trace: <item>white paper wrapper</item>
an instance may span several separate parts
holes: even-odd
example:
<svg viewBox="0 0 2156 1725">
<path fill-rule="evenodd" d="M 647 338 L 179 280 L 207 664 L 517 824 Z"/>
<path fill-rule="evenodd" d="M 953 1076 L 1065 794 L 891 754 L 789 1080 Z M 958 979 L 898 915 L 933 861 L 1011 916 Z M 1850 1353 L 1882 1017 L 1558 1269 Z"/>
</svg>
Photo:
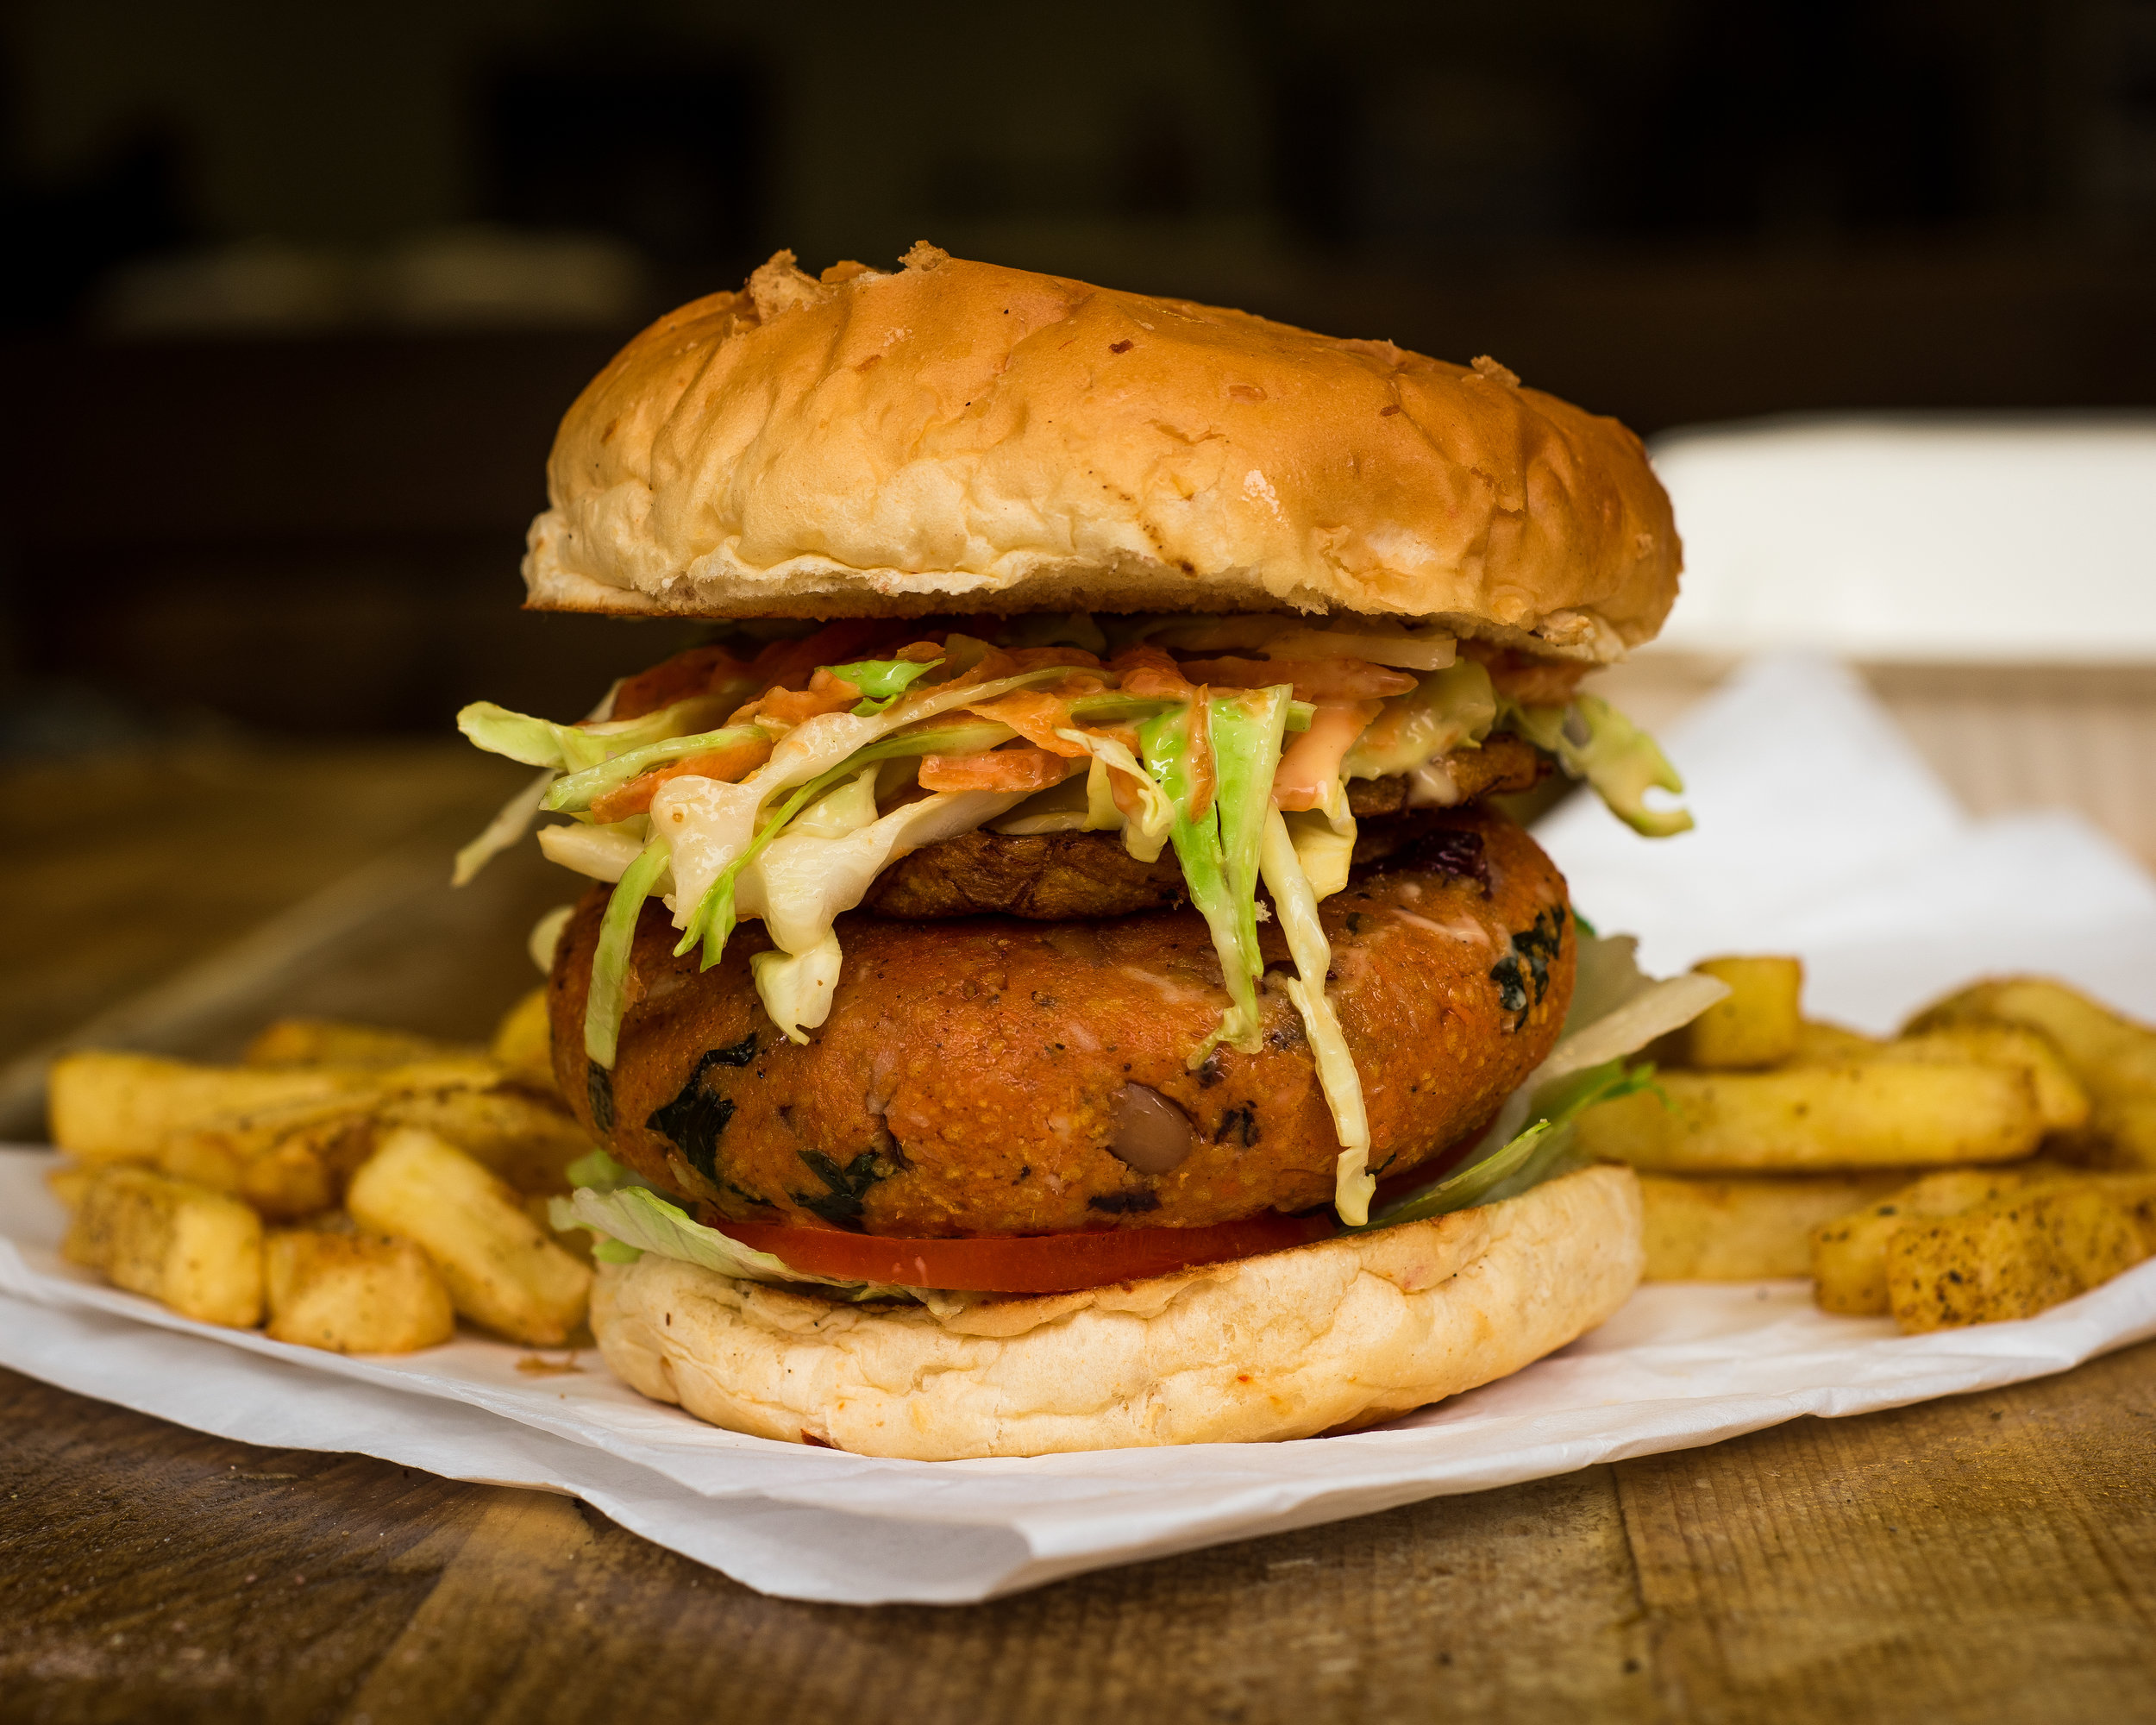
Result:
<svg viewBox="0 0 2156 1725">
<path fill-rule="evenodd" d="M 0 1151 L 0 1363 L 75 1390 L 216 1433 L 267 1446 L 357 1451 L 453 1477 L 572 1492 L 635 1531 L 776 1595 L 841 1603 L 969 1602 L 1092 1569 L 1727 1438 L 1805 1414 L 1845 1415 L 2040 1377 L 2156 1333 L 2156 1262 L 2033 1320 L 1902 1338 L 1889 1321 L 1827 1317 L 1812 1308 L 1805 1283 L 1651 1285 L 1598 1332 L 1514 1377 L 1375 1431 L 1288 1444 L 1134 1451 L 935 1465 L 881 1460 L 726 1434 L 634 1395 L 586 1353 L 573 1373 L 534 1374 L 519 1364 L 560 1359 L 473 1338 L 404 1358 L 350 1359 L 191 1323 L 62 1264 L 53 1251 L 63 1218 L 40 1181 L 47 1156 Z M 2035 967 L 2087 985 L 2129 1009 L 2156 1013 L 2156 888 L 2098 833 L 2064 815 L 1977 824 L 1965 820 L 1853 681 L 1825 664 L 1797 661 L 1758 666 L 1669 739 L 1703 831 L 1660 844 L 1636 839 L 1594 806 L 1569 806 L 1545 836 L 1583 906 L 1606 930 L 1639 930 L 1651 967 L 1672 970 L 1713 950 L 1801 950 L 1811 963 L 1814 1011 L 1883 1029 L 1923 1000 L 1984 970 Z"/>
</svg>

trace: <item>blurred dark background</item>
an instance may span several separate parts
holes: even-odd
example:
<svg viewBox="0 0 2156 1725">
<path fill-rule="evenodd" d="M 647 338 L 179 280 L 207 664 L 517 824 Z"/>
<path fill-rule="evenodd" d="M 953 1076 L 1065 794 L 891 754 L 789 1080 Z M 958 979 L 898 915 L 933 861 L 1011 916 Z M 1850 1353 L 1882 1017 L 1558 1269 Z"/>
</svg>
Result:
<svg viewBox="0 0 2156 1725">
<path fill-rule="evenodd" d="M 519 615 L 517 564 L 555 419 L 582 383 L 641 322 L 789 245 L 812 269 L 846 256 L 887 263 L 918 237 L 974 255 L 1220 302 L 1459 359 L 1492 352 L 1531 381 L 1653 432 L 1677 423 L 1818 408 L 2112 407 L 2156 403 L 2156 0 L 1564 0 L 1524 9 L 1432 0 L 1100 0 L 1082 8 L 404 0 L 281 7 L 260 0 L 16 0 L 0 13 L 0 204 L 11 262 L 0 275 L 0 752 L 34 756 L 188 725 L 286 734 L 437 731 L 473 696 L 570 715 L 611 674 L 671 650 L 668 627 Z"/>
</svg>

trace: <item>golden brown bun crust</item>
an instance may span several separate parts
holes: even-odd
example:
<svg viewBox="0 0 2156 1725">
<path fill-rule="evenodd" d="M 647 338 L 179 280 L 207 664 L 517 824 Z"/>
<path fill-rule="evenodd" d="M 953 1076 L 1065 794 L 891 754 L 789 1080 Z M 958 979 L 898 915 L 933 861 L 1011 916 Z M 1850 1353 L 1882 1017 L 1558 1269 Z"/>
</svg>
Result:
<svg viewBox="0 0 2156 1725">
<path fill-rule="evenodd" d="M 1638 1283 L 1644 1259 L 1638 1183 L 1629 1170 L 1599 1166 L 1546 1182 L 1514 1199 L 1413 1224 L 1085 1293 L 1000 1300 L 939 1319 L 920 1307 L 854 1307 L 749 1283 L 649 1253 L 631 1266 L 601 1265 L 592 1304 L 591 1325 L 610 1367 L 633 1388 L 724 1427 L 788 1442 L 813 1440 L 858 1453 L 933 1460 L 1190 1443 L 1288 1440 L 1382 1420 L 1507 1376 L 1567 1343 L 1613 1314 Z"/>
<path fill-rule="evenodd" d="M 923 923 L 849 914 L 835 925 L 846 957 L 828 1019 L 799 1046 L 775 1031 L 753 990 L 748 956 L 766 944 L 755 924 L 736 931 L 720 966 L 699 973 L 655 905 L 647 908 L 631 950 L 631 994 L 611 1083 L 611 1128 L 594 1117 L 580 1030 L 605 888 L 589 893 L 557 945 L 550 998 L 557 1076 L 580 1121 L 637 1172 L 737 1219 L 853 1224 L 873 1234 L 906 1237 L 1052 1233 L 1100 1226 L 1199 1226 L 1331 1201 L 1339 1146 L 1299 1017 L 1275 983 L 1260 996 L 1263 1039 L 1255 1054 L 1222 1049 L 1195 1073 L 1188 1067 L 1228 1002 L 1206 923 L 1189 910 L 1063 924 L 986 917 Z M 1499 815 L 1472 809 L 1438 817 L 1426 843 L 1324 901 L 1319 912 L 1334 959 L 1330 994 L 1364 1082 L 1376 1170 L 1409 1170 L 1482 1124 L 1553 1047 L 1570 1000 L 1577 950 L 1559 873 L 1527 834 Z M 1168 1171 L 1144 1173 L 1113 1155 L 1119 1096 L 1127 1084 L 1154 1089 L 1191 1123 L 1188 1154 Z M 1259 926 L 1268 964 L 1286 965 L 1285 941 L 1275 920 Z M 1547 954 L 1539 977 L 1516 954 Z"/>
<path fill-rule="evenodd" d="M 1668 502 L 1636 437 L 1620 424 L 1528 388 L 1489 361 L 1463 368 L 1377 342 L 1328 338 L 1249 315 L 956 259 L 922 243 L 894 273 L 840 266 L 818 282 L 781 252 L 739 293 L 716 293 L 663 317 L 618 354 L 567 411 L 548 464 L 550 508 L 533 523 L 524 570 L 530 605 L 541 609 L 724 617 L 812 617 L 1044 611 L 1335 611 L 1447 619 L 1458 631 L 1567 658 L 1608 662 L 1655 634 L 1675 598 L 1681 553 Z"/>
</svg>

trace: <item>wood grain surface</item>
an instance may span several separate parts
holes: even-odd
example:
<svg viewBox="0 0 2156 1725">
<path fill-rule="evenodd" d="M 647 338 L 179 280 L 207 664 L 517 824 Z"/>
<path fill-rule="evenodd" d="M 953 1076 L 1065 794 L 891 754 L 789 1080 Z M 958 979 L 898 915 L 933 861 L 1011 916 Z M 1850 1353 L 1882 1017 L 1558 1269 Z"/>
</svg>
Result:
<svg viewBox="0 0 2156 1725">
<path fill-rule="evenodd" d="M 1739 1440 L 1100 1573 L 978 1607 L 847 1609 L 768 1600 L 620 1529 L 568 1498 L 453 1483 L 360 1457 L 250 1449 L 0 1372 L 0 1718 L 33 1720 L 1202 1720 L 2106 1721 L 2156 1717 L 2156 1343 L 2032 1384 L 1846 1421 L 1803 1420 Z M 53 820 L 0 856 L 15 965 L 0 975 L 0 1061 L 24 1055 L 88 1019 L 148 1044 L 215 1053 L 278 1006 L 411 1021 L 439 1033 L 476 1035 L 529 976 L 518 949 L 532 913 L 563 896 L 560 880 L 515 862 L 454 898 L 427 857 L 483 819 L 504 781 L 423 750 L 343 754 L 328 780 L 293 758 L 228 759 L 182 807 L 155 762 L 101 768 L 98 831 L 125 836 L 105 856 L 81 825 Z M 2102 691 L 2101 747 L 2071 720 L 2086 681 L 2047 702 L 2033 766 L 1963 768 L 1963 794 L 1991 808 L 2073 802 L 2140 849 L 2147 808 L 2086 763 L 2126 757 L 2130 775 L 2156 758 L 2156 703 L 2146 678 Z M 1929 753 L 1956 755 L 1947 711 L 1972 687 L 1916 678 L 1885 691 Z M 1661 722 L 1710 680 L 1695 666 L 1641 681 L 1624 697 Z M 371 859 L 366 841 L 411 849 L 411 867 Z M 0 799 L 25 806 L 22 775 L 0 778 Z"/>
<path fill-rule="evenodd" d="M 2156 1344 L 2050 1381 L 1847 1421 L 1803 1420 L 1738 1440 L 1084 1577 L 979 1607 L 831 1608 L 766 1598 L 622 1530 L 567 1497 L 449 1483 L 366 1458 L 260 1450 L 193 1433 L 0 1372 L 8 1496 L 0 1515 L 0 1715 L 25 1720 L 633 1721 L 910 1721 L 1750 1720 L 2099 1721 L 2149 1717 L 2156 1689 Z"/>
</svg>

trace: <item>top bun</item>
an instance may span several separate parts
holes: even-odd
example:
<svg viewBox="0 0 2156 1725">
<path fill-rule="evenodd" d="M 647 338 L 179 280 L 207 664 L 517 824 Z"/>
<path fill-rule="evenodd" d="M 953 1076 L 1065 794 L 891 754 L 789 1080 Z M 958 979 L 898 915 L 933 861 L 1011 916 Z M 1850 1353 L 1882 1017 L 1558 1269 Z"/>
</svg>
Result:
<svg viewBox="0 0 2156 1725">
<path fill-rule="evenodd" d="M 1488 358 L 1463 368 L 1378 342 L 1328 338 L 1250 315 L 960 260 L 921 242 L 888 274 L 846 262 L 811 278 L 781 251 L 737 293 L 714 294 L 679 309 L 636 337 L 581 393 L 563 420 L 548 464 L 550 507 L 532 524 L 523 572 L 532 607 L 624 614 L 806 618 L 968 612 L 1300 610 L 1413 618 L 1550 656 L 1608 662 L 1656 633 L 1675 598 L 1681 554 L 1669 503 L 1636 437 L 1621 425 L 1529 388 Z"/>
</svg>

